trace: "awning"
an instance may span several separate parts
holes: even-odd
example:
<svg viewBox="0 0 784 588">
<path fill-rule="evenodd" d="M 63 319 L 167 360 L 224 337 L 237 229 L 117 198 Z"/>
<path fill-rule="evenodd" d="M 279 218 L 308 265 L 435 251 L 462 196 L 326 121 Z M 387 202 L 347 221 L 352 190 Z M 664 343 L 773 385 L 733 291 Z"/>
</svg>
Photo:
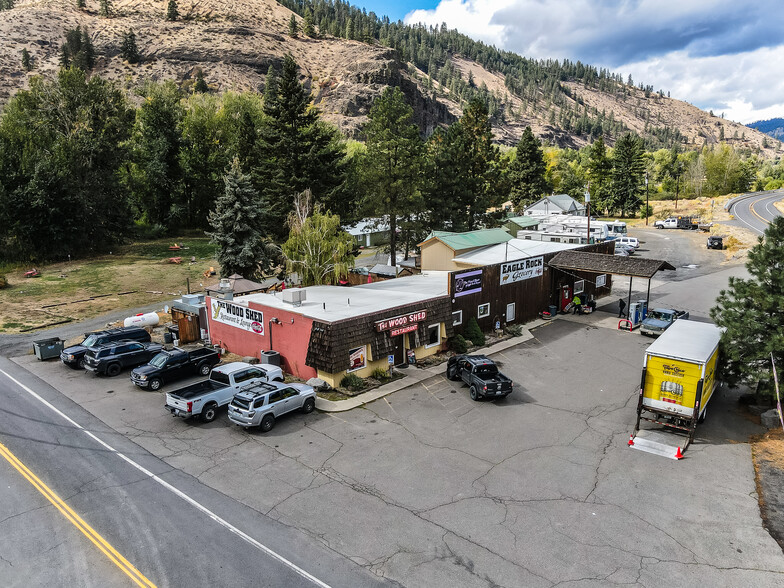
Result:
<svg viewBox="0 0 784 588">
<path fill-rule="evenodd" d="M 548 266 L 563 270 L 584 271 L 645 278 L 649 279 L 660 270 L 675 270 L 676 268 L 666 261 L 643 258 L 624 257 L 613 255 L 570 250 L 560 252 L 549 261 Z"/>
</svg>

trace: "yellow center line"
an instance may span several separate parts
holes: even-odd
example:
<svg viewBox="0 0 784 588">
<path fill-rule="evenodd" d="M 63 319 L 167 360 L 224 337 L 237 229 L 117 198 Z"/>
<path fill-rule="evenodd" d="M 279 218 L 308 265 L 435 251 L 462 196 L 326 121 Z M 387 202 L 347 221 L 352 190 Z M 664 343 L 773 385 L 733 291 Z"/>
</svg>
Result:
<svg viewBox="0 0 784 588">
<path fill-rule="evenodd" d="M 0 442 L 0 454 L 49 501 L 62 513 L 64 517 L 78 529 L 102 552 L 137 585 L 141 587 L 155 588 L 155 585 L 140 572 L 124 557 L 118 552 L 98 533 L 91 527 L 56 494 L 47 486 L 6 447 Z"/>
<path fill-rule="evenodd" d="M 755 210 L 755 205 L 760 201 L 756 200 L 750 204 L 750 211 L 759 219 L 763 222 L 769 226 L 770 222 L 764 218 Z"/>
</svg>

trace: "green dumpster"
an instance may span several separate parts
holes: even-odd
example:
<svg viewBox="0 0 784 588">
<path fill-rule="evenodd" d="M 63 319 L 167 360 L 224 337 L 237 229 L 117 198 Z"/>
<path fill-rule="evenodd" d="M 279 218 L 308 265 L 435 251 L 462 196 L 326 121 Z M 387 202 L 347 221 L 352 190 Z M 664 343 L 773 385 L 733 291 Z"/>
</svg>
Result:
<svg viewBox="0 0 784 588">
<path fill-rule="evenodd" d="M 39 360 L 45 360 L 55 358 L 59 358 L 61 352 L 64 348 L 64 341 L 59 338 L 53 338 L 49 339 L 34 341 L 33 344 L 34 353 Z"/>
</svg>

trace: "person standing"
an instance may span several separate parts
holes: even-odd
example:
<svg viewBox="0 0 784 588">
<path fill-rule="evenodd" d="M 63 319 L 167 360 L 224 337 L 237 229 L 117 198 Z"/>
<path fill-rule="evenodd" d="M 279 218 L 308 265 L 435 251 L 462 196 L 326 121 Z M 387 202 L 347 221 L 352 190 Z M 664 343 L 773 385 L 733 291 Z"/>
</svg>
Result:
<svg viewBox="0 0 784 588">
<path fill-rule="evenodd" d="M 579 296 L 580 295 L 575 295 L 573 299 L 573 301 L 574 309 L 573 314 L 580 314 L 581 312 L 581 300 Z"/>
<path fill-rule="evenodd" d="M 619 298 L 619 313 L 618 318 L 626 318 L 625 310 L 626 306 L 626 302 L 622 299 L 624 298 Z"/>
</svg>

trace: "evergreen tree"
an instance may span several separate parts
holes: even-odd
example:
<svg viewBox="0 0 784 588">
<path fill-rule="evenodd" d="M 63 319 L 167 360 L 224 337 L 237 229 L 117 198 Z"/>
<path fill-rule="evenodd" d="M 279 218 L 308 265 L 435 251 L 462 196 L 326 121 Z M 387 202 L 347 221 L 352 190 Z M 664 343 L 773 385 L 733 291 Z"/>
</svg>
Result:
<svg viewBox="0 0 784 588">
<path fill-rule="evenodd" d="M 365 206 L 371 214 L 389 218 L 391 265 L 396 266 L 397 248 L 397 232 L 399 219 L 416 211 L 420 194 L 423 147 L 417 127 L 413 122 L 413 109 L 406 103 L 399 87 L 389 87 L 373 102 L 365 129 L 367 152 L 362 161 L 362 179 L 365 191 Z"/>
<path fill-rule="evenodd" d="M 176 0 L 169 0 L 167 7 L 167 11 L 166 18 L 167 21 L 177 21 L 179 18 L 178 6 L 177 5 Z"/>
<path fill-rule="evenodd" d="M 13 8 L 15 4 L 15 0 L 0 0 L 0 11 L 5 10 L 9 10 Z"/>
<path fill-rule="evenodd" d="M 62 44 L 60 48 L 59 64 L 62 69 L 68 69 L 71 63 L 69 53 L 66 44 Z"/>
<path fill-rule="evenodd" d="M 587 169 L 587 179 L 590 184 L 591 204 L 591 209 L 598 212 L 606 210 L 611 201 L 612 162 L 608 156 L 603 138 L 599 136 L 590 148 Z"/>
<path fill-rule="evenodd" d="M 121 47 L 121 57 L 130 64 L 137 64 L 141 59 L 136 42 L 136 36 L 131 28 L 128 32 L 123 35 L 123 39 Z"/>
<path fill-rule="evenodd" d="M 303 28 L 303 34 L 309 37 L 315 37 L 315 30 L 314 30 L 312 13 L 308 7 L 305 13 L 304 17 Z"/>
<path fill-rule="evenodd" d="M 290 20 L 289 19 L 288 32 L 289 36 L 293 38 L 297 38 L 299 29 L 298 23 L 296 18 L 294 14 L 292 14 Z"/>
<path fill-rule="evenodd" d="M 278 77 L 272 65 L 270 65 L 265 79 L 263 94 L 265 104 L 270 104 L 277 100 L 278 86 Z"/>
<path fill-rule="evenodd" d="M 349 17 L 346 24 L 344 37 L 351 40 L 355 39 L 355 25 L 353 17 Z"/>
<path fill-rule="evenodd" d="M 319 120 L 319 111 L 310 106 L 310 97 L 298 80 L 299 68 L 291 55 L 285 55 L 281 74 L 268 82 L 269 93 L 265 87 L 264 111 L 267 116 L 267 124 L 260 128 L 255 157 L 260 164 L 253 171 L 254 184 L 261 195 L 262 204 L 266 210 L 264 231 L 278 243 L 286 238 L 285 221 L 293 207 L 294 196 L 306 189 L 311 190 L 317 203 L 323 204 L 324 209 L 343 217 L 354 208 L 352 199 L 345 190 L 346 164 L 345 144 L 335 128 Z"/>
<path fill-rule="evenodd" d="M 196 93 L 204 93 L 209 92 L 209 88 L 204 78 L 203 72 L 201 68 L 197 68 L 195 74 L 195 80 L 193 90 Z"/>
<path fill-rule="evenodd" d="M 87 28 L 81 31 L 77 52 L 72 53 L 73 65 L 85 71 L 89 71 L 92 70 L 95 64 L 95 60 L 94 49 L 88 33 Z M 79 28 L 76 29 L 78 32 Z"/>
<path fill-rule="evenodd" d="M 76 0 L 76 5 L 78 9 L 83 10 L 86 8 L 86 0 Z"/>
<path fill-rule="evenodd" d="M 778 216 L 769 226 L 758 242 L 749 252 L 746 267 L 750 275 L 749 279 L 730 277 L 728 289 L 721 291 L 711 312 L 711 316 L 716 325 L 725 329 L 721 337 L 722 359 L 722 379 L 730 385 L 736 385 L 740 382 L 753 383 L 760 380 L 772 384 L 771 353 L 774 357 L 779 375 L 784 373 L 784 315 L 781 311 L 784 305 L 784 217 Z M 772 386 L 763 387 L 763 392 L 773 393 Z"/>
<path fill-rule="evenodd" d="M 22 65 L 25 71 L 32 71 L 32 66 L 31 57 L 29 53 L 26 48 L 23 48 L 22 53 Z"/>
<path fill-rule="evenodd" d="M 527 206 L 534 202 L 549 190 L 545 175 L 546 166 L 540 140 L 535 137 L 530 127 L 527 125 L 516 148 L 516 156 L 509 167 L 508 176 L 511 187 L 511 192 L 510 196 L 516 211 L 521 212 Z"/>
<path fill-rule="evenodd" d="M 108 18 L 112 16 L 113 8 L 111 4 L 111 0 L 99 0 L 99 15 L 105 18 Z"/>
<path fill-rule="evenodd" d="M 609 209 L 614 210 L 620 210 L 623 217 L 628 212 L 636 211 L 640 208 L 642 201 L 640 197 L 645 172 L 645 168 L 643 159 L 644 147 L 642 139 L 638 136 L 630 132 L 623 135 L 616 143 L 613 153 L 612 161 L 613 165 L 611 199 Z"/>
<path fill-rule="evenodd" d="M 238 160 L 234 159 L 224 175 L 224 193 L 217 198 L 215 210 L 209 214 L 209 221 L 212 231 L 206 232 L 219 247 L 217 258 L 221 266 L 221 276 L 226 277 L 236 273 L 250 279 L 261 277 L 270 269 L 273 259 L 269 245 L 264 241 L 261 229 L 263 222 L 261 209 L 258 205 L 258 196 L 251 183 L 249 176 L 243 174 Z"/>
</svg>

